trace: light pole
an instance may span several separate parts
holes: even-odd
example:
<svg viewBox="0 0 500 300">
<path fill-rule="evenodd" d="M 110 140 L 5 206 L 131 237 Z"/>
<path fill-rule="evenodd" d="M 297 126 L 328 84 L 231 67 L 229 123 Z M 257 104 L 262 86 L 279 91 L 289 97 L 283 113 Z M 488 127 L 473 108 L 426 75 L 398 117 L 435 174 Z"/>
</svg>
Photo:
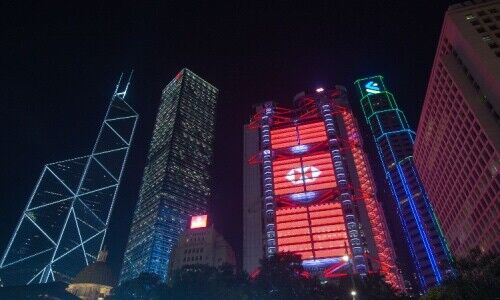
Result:
<svg viewBox="0 0 500 300">
<path fill-rule="evenodd" d="M 353 300 L 355 300 L 355 295 L 356 297 L 357 293 L 355 289 L 354 274 L 354 270 L 353 266 L 352 261 L 348 254 L 346 252 L 346 254 L 342 256 L 342 260 L 347 263 L 349 264 L 349 268 L 350 274 L 351 279 L 352 289 L 350 293 L 352 297 Z"/>
<path fill-rule="evenodd" d="M 354 300 L 355 300 L 355 295 L 356 297 L 357 293 L 355 290 L 352 290 L 351 293 L 350 293 L 353 299 Z"/>
</svg>

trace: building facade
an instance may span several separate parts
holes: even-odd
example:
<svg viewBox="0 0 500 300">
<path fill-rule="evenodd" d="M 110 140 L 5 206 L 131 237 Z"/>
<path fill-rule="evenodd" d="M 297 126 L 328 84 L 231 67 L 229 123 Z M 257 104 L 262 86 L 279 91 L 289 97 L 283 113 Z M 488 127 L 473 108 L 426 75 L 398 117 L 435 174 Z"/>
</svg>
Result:
<svg viewBox="0 0 500 300">
<path fill-rule="evenodd" d="M 393 95 L 386 89 L 381 75 L 358 80 L 354 83 L 359 89 L 363 113 L 374 138 L 378 153 L 387 181 L 395 202 L 400 220 L 421 289 L 426 290 L 431 287 L 440 284 L 452 272 L 451 265 L 451 257 L 428 197 L 414 165 L 413 156 L 413 148 L 415 133 L 410 129 L 404 114 L 398 107 Z"/>
<path fill-rule="evenodd" d="M 81 269 L 95 261 L 105 238 L 113 206 L 120 183 L 128 153 L 133 137 L 138 115 L 126 102 L 125 98 L 130 81 L 126 82 L 120 79 L 113 94 L 93 148 L 89 155 L 47 164 L 44 168 L 0 263 L 0 278 L 4 285 L 20 285 L 45 283 L 55 281 L 69 282 Z"/>
<path fill-rule="evenodd" d="M 249 164 L 249 160 L 259 151 L 259 130 L 251 129 L 246 124 L 243 128 L 243 137 L 244 141 L 243 150 L 243 238 L 243 269 L 249 273 L 251 273 L 259 267 L 259 260 L 263 258 L 263 234 L 262 219 L 263 207 L 262 194 L 261 169 L 258 164 Z"/>
<path fill-rule="evenodd" d="M 244 233 L 248 234 L 260 229 L 263 234 L 245 237 L 243 241 L 262 240 L 254 246 L 262 246 L 259 254 L 255 248 L 244 249 L 244 263 L 248 262 L 247 267 L 255 265 L 255 255 L 260 254 L 258 258 L 288 251 L 301 255 L 305 269 L 324 278 L 333 278 L 347 275 L 352 272 L 363 276 L 370 272 L 381 272 L 391 286 L 399 290 L 404 290 L 403 282 L 396 266 L 392 243 L 381 207 L 376 197 L 376 191 L 369 164 L 363 150 L 358 127 L 347 100 L 345 88 L 338 86 L 331 90 L 321 89 L 308 93 L 301 93 L 294 98 L 294 109 L 282 108 L 271 102 L 257 106 L 255 115 L 248 126 L 258 131 L 258 139 L 246 132 L 245 150 L 252 150 L 250 143 L 254 139 L 258 152 L 248 160 L 249 165 L 245 171 L 245 191 L 254 187 L 256 177 L 261 187 L 246 196 L 244 208 Z M 259 208 L 261 222 L 257 221 L 256 213 Z M 253 169 L 252 165 L 258 165 L 258 173 Z"/>
<path fill-rule="evenodd" d="M 184 266 L 200 264 L 207 265 L 213 267 L 217 267 L 228 264 L 236 267 L 236 261 L 235 254 L 231 246 L 225 240 L 222 235 L 217 232 L 213 225 L 207 225 L 207 215 L 203 215 L 192 217 L 190 226 L 182 235 L 172 254 L 169 270 L 171 276 L 173 271 L 183 268 Z"/>
<path fill-rule="evenodd" d="M 419 123 L 414 152 L 416 166 L 432 202 L 453 255 L 458 257 L 466 255 L 471 248 L 479 247 L 483 251 L 500 253 L 500 209 L 498 204 L 500 199 L 500 29 L 500 1 L 487 1 L 479 3 L 457 4 L 450 7 L 446 13 Z"/>
<path fill-rule="evenodd" d="M 209 170 L 212 160 L 214 136 L 216 100 L 218 89 L 187 69 L 182 69 L 163 91 L 161 102 L 157 116 L 149 151 L 138 202 L 135 210 L 121 274 L 120 282 L 137 277 L 142 272 L 156 273 L 165 281 L 167 274 L 168 260 L 174 247 L 185 228 L 189 216 L 207 212 L 210 195 Z"/>
</svg>

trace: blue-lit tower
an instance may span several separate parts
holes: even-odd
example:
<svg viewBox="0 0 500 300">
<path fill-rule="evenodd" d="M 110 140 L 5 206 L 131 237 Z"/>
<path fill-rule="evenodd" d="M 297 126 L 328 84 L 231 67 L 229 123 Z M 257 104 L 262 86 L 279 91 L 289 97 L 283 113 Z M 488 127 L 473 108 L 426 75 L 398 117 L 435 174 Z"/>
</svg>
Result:
<svg viewBox="0 0 500 300">
<path fill-rule="evenodd" d="M 218 89 L 189 70 L 183 68 L 163 90 L 148 155 L 138 202 L 135 210 L 121 274 L 121 282 L 137 277 L 142 272 L 157 273 L 164 281 L 167 276 L 170 255 L 180 236 L 186 228 L 187 222 L 190 216 L 203 214 L 207 212 L 210 194 L 209 171 L 212 159 L 215 124 L 215 112 Z"/>
<path fill-rule="evenodd" d="M 363 113 L 373 135 L 380 160 L 390 189 L 394 199 L 402 228 L 405 236 L 415 272 L 422 290 L 426 290 L 441 283 L 448 276 L 452 275 L 451 256 L 424 188 L 415 168 L 412 154 L 415 137 L 415 132 L 410 129 L 404 114 L 398 107 L 393 95 L 385 88 L 382 75 L 356 80 L 355 82 L 360 94 Z"/>
<path fill-rule="evenodd" d="M 3 285 L 20 285 L 63 281 L 68 282 L 84 267 L 94 262 L 103 245 L 111 214 L 138 118 L 138 114 L 124 101 L 130 81 L 131 75 L 127 82 L 122 82 L 121 77 L 113 94 L 104 119 L 101 125 L 97 139 L 89 155 L 56 162 L 45 165 L 40 177 L 0 262 L 0 277 Z"/>
</svg>

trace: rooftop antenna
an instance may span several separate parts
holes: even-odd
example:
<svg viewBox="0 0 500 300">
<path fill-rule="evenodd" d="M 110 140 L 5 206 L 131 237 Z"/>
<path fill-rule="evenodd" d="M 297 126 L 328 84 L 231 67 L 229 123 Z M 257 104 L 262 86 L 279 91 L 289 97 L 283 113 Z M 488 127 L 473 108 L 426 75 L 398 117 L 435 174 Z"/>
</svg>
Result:
<svg viewBox="0 0 500 300">
<path fill-rule="evenodd" d="M 128 80 L 123 91 L 119 92 L 118 91 L 121 84 L 121 80 L 123 75 L 123 72 L 120 76 L 120 78 L 118 82 L 116 90 L 114 95 L 118 97 L 120 100 L 124 100 L 125 97 L 129 86 L 131 81 L 134 70 L 132 70 L 129 75 Z"/>
</svg>

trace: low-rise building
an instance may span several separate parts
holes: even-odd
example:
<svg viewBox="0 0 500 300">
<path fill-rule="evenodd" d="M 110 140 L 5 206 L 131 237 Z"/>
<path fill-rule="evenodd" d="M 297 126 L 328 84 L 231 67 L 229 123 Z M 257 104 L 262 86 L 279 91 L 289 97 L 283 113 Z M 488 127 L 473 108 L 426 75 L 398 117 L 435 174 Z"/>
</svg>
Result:
<svg viewBox="0 0 500 300">
<path fill-rule="evenodd" d="M 217 232 L 212 224 L 207 225 L 207 215 L 193 216 L 191 220 L 190 226 L 183 234 L 180 239 L 171 256 L 169 270 L 174 271 L 180 269 L 184 266 L 188 265 L 201 264 L 216 267 L 226 264 L 236 265 L 236 261 L 234 252 L 231 246 L 225 240 L 222 235 Z"/>
</svg>

